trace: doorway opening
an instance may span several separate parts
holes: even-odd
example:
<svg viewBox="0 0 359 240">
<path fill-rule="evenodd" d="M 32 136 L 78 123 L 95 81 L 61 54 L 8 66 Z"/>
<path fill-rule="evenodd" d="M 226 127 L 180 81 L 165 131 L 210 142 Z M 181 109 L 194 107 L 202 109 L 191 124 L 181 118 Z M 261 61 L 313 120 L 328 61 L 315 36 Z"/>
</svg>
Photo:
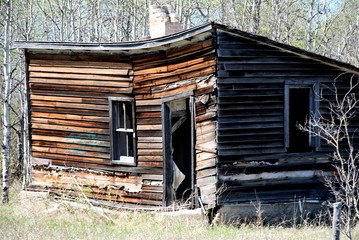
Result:
<svg viewBox="0 0 359 240">
<path fill-rule="evenodd" d="M 164 163 L 164 205 L 167 206 L 171 204 L 175 201 L 187 202 L 193 196 L 194 182 L 194 126 L 192 106 L 193 101 L 192 97 L 185 97 L 187 98 L 173 99 L 163 103 L 163 129 Z"/>
</svg>

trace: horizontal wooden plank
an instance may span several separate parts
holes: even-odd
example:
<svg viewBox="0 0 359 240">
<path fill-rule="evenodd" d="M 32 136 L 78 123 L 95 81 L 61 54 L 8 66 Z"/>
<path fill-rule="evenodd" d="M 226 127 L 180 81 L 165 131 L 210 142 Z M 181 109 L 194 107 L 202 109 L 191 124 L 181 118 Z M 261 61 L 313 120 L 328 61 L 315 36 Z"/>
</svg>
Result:
<svg viewBox="0 0 359 240">
<path fill-rule="evenodd" d="M 150 156 L 144 155 L 140 155 L 137 157 L 138 161 L 144 162 L 147 161 L 153 162 L 158 161 L 163 161 L 163 156 L 159 155 Z"/>
<path fill-rule="evenodd" d="M 57 61 L 61 60 L 70 61 L 90 61 L 103 62 L 101 61 L 108 62 L 130 62 L 128 58 L 122 55 L 118 54 L 98 53 L 96 51 L 96 53 L 89 51 L 85 54 L 81 51 L 77 52 L 71 52 L 71 54 L 66 54 L 55 52 L 46 52 L 48 53 L 35 52 L 29 51 L 28 53 L 30 61 L 35 59 L 44 60 L 51 60 Z"/>
<path fill-rule="evenodd" d="M 87 80 L 108 81 L 132 82 L 133 80 L 133 76 L 126 76 L 106 75 L 93 74 L 77 73 L 79 74 L 71 73 L 66 73 L 46 72 L 29 72 L 29 77 L 32 78 L 44 77 L 48 78 L 65 79 L 70 79 Z"/>
<path fill-rule="evenodd" d="M 37 112 L 33 112 L 35 111 L 31 112 L 31 117 L 40 118 L 54 119 L 71 120 L 83 121 L 98 122 L 103 122 L 108 124 L 109 122 L 109 117 L 93 116 L 80 115 L 72 114 L 51 113 Z"/>
<path fill-rule="evenodd" d="M 32 146 L 49 147 L 61 148 L 79 150 L 90 151 L 106 153 L 110 154 L 110 148 L 108 147 L 101 147 L 96 145 L 95 146 L 93 142 L 90 143 L 90 145 L 85 145 L 83 144 L 83 140 L 81 141 L 82 140 L 73 141 L 77 144 L 69 143 L 55 142 L 51 141 L 37 140 L 33 140 L 31 143 Z"/>
<path fill-rule="evenodd" d="M 116 62 L 96 61 L 79 61 L 59 60 L 53 61 L 37 59 L 31 59 L 30 61 L 30 65 L 33 66 L 49 66 L 53 67 L 66 66 L 77 67 L 81 67 L 108 68 L 121 68 L 130 69 L 132 68 L 132 64 L 128 62 Z"/>
<path fill-rule="evenodd" d="M 42 118 L 32 117 L 31 119 L 31 123 L 51 124 L 58 125 L 72 126 L 89 127 L 94 127 L 104 129 L 109 129 L 109 125 L 108 123 L 98 122 L 78 121 L 69 120 L 55 119 Z"/>
<path fill-rule="evenodd" d="M 47 141 L 63 143 L 70 143 L 77 144 L 85 146 L 91 146 L 106 147 L 110 147 L 110 142 L 108 141 L 98 139 L 98 136 L 94 134 L 86 137 L 91 138 L 89 139 L 84 139 L 80 137 L 85 137 L 87 136 L 83 134 L 79 136 L 74 134 L 72 135 L 70 134 L 66 137 L 54 136 L 40 135 L 36 134 L 32 134 L 31 138 L 34 142 L 35 140 L 42 141 Z"/>
<path fill-rule="evenodd" d="M 152 161 L 146 161 L 142 162 L 138 161 L 137 165 L 140 167 L 163 167 L 163 162 L 161 161 L 156 161 L 150 162 Z"/>
<path fill-rule="evenodd" d="M 137 144 L 137 148 L 140 149 L 162 149 L 162 144 L 161 142 L 157 143 L 145 142 L 138 142 Z"/>
<path fill-rule="evenodd" d="M 43 77 L 33 78 L 30 77 L 29 82 L 32 83 L 36 83 L 57 84 L 67 85 L 88 86 L 92 86 L 105 87 L 109 86 L 116 87 L 120 87 L 125 88 L 130 87 L 133 85 L 129 83 L 131 82 L 113 81 L 106 81 L 86 80 L 80 80 L 66 79 L 46 78 L 46 76 Z"/>
<path fill-rule="evenodd" d="M 38 66 L 30 65 L 29 67 L 29 71 L 46 72 L 50 72 L 71 73 L 82 73 L 89 74 L 110 75 L 128 75 L 129 71 L 128 69 L 117 69 L 103 68 L 85 67 L 81 68 L 71 67 L 63 67 L 43 66 Z"/>
<path fill-rule="evenodd" d="M 36 123 L 32 123 L 31 126 L 34 129 L 38 129 L 57 130 L 61 131 L 78 132 L 86 133 L 103 134 L 108 134 L 110 133 L 109 129 L 104 129 L 85 127 L 66 126 L 60 125 L 46 124 Z"/>
<path fill-rule="evenodd" d="M 137 140 L 137 142 L 148 143 L 146 142 L 151 143 L 162 143 L 162 137 L 138 137 Z"/>
<path fill-rule="evenodd" d="M 163 155 L 162 150 L 163 149 L 139 149 L 138 152 L 138 156 L 142 155 L 143 156 L 152 156 L 154 155 L 161 156 Z"/>
<path fill-rule="evenodd" d="M 215 153 L 203 152 L 197 152 L 196 155 L 196 160 L 199 161 L 205 160 L 211 158 L 215 158 L 216 156 L 216 154 Z"/>
<path fill-rule="evenodd" d="M 133 88 L 131 87 L 124 87 L 126 88 L 118 87 L 102 87 L 100 88 L 96 86 L 82 86 L 72 85 L 54 84 L 34 83 L 29 83 L 31 91 L 38 90 L 46 90 L 67 91 L 73 91 L 86 92 L 90 92 L 113 93 L 117 94 L 122 93 L 132 94 Z"/>
<path fill-rule="evenodd" d="M 79 156 L 64 154 L 53 153 L 45 152 L 40 152 L 32 151 L 32 156 L 41 158 L 56 159 L 54 160 L 60 159 L 62 160 L 65 166 L 68 161 L 76 161 L 79 166 L 86 167 L 88 163 L 96 163 L 107 164 L 111 164 L 111 161 L 108 159 L 99 158 L 95 157 Z"/>
<path fill-rule="evenodd" d="M 99 152 L 95 152 L 86 150 L 74 149 L 69 149 L 70 145 L 66 146 L 69 148 L 61 148 L 54 146 L 49 147 L 33 145 L 31 148 L 33 152 L 53 153 L 58 154 L 64 154 L 68 156 L 75 156 L 94 157 L 109 160 L 110 156 L 109 151 L 106 152 L 108 153 Z"/>
<path fill-rule="evenodd" d="M 147 99 L 143 100 L 136 100 L 136 106 L 144 106 L 157 105 L 161 105 L 162 103 L 162 99 Z"/>
<path fill-rule="evenodd" d="M 108 103 L 108 99 L 100 98 L 84 98 L 80 96 L 81 97 L 63 96 L 55 96 L 43 95 L 31 94 L 30 97 L 31 100 L 53 101 L 62 102 L 81 103 L 87 103 L 102 104 L 107 105 Z"/>
<path fill-rule="evenodd" d="M 199 144 L 201 144 L 208 143 L 207 147 L 211 146 L 214 144 L 211 142 L 215 141 L 216 137 L 216 133 L 215 132 L 211 132 L 206 134 L 197 135 L 196 139 L 196 143 Z"/>
<path fill-rule="evenodd" d="M 96 92 L 96 90 L 92 91 L 83 91 L 65 90 L 59 91 L 55 90 L 43 89 L 29 89 L 31 94 L 41 95 L 46 96 L 54 96 L 65 97 L 88 98 L 92 99 L 93 98 L 106 100 L 107 101 L 109 96 L 116 97 L 128 97 L 128 94 L 120 93 L 116 93 L 110 92 L 112 93 L 102 92 Z"/>
<path fill-rule="evenodd" d="M 88 109 L 72 108 L 49 107 L 37 106 L 31 106 L 31 112 L 47 113 L 64 114 L 76 115 L 81 114 L 85 116 L 92 116 L 109 117 L 109 111 L 107 110 L 92 110 Z"/>
<path fill-rule="evenodd" d="M 137 125 L 137 130 L 162 130 L 162 125 Z"/>
<path fill-rule="evenodd" d="M 52 107 L 57 107 L 62 108 L 60 107 L 69 108 L 73 108 L 99 110 L 103 110 L 108 111 L 110 106 L 106 105 L 91 104 L 79 103 L 60 102 L 56 101 L 48 101 L 32 100 L 31 103 L 32 106 Z"/>
<path fill-rule="evenodd" d="M 196 162 L 196 171 L 203 170 L 203 169 L 212 168 L 216 166 L 216 158 L 208 158 L 208 159 Z"/>
</svg>

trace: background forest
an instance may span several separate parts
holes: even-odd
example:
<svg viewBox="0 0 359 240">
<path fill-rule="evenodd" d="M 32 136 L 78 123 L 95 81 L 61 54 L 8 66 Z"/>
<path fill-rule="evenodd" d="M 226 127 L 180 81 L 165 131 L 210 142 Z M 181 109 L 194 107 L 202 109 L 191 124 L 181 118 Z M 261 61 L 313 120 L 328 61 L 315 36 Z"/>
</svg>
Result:
<svg viewBox="0 0 359 240">
<path fill-rule="evenodd" d="M 353 0 L 0 0 L 0 31 L 2 68 L 0 77 L 2 106 L 1 111 L 3 128 L 1 134 L 3 138 L 2 149 L 3 189 L 8 188 L 9 182 L 8 176 L 21 176 L 22 170 L 23 158 L 27 153 L 26 141 L 27 111 L 25 102 L 26 94 L 25 78 L 22 55 L 20 51 L 11 47 L 14 41 L 44 41 L 57 42 L 61 41 L 82 42 L 110 42 L 133 41 L 149 35 L 148 24 L 148 10 L 150 5 L 171 4 L 178 14 L 185 29 L 213 21 L 237 28 L 241 30 L 265 36 L 271 39 L 298 47 L 358 66 L 359 62 L 359 0 Z M 10 175 L 6 170 L 11 169 Z"/>
</svg>

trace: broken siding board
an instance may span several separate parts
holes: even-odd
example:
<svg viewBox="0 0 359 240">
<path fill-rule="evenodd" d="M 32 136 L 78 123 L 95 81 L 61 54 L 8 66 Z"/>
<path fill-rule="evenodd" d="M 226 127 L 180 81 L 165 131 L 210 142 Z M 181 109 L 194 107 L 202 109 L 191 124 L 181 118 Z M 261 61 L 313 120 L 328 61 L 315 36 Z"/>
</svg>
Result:
<svg viewBox="0 0 359 240">
<path fill-rule="evenodd" d="M 135 76 L 140 75 L 154 74 L 166 72 L 169 72 L 183 68 L 185 68 L 190 67 L 194 65 L 203 63 L 208 61 L 209 60 L 213 60 L 214 58 L 214 56 L 209 55 L 209 56 L 197 58 L 198 59 L 190 60 L 186 61 L 168 65 L 150 68 L 135 71 L 134 74 Z"/>
<path fill-rule="evenodd" d="M 191 84 L 184 86 L 179 87 L 170 89 L 164 89 L 155 93 L 150 94 L 146 94 L 138 95 L 139 100 L 140 99 L 155 98 L 159 98 L 170 95 L 178 93 L 189 90 L 194 90 L 196 89 L 196 85 L 195 83 L 191 83 Z"/>
<path fill-rule="evenodd" d="M 213 73 L 215 70 L 215 63 L 216 62 L 212 61 L 208 64 L 203 64 L 192 66 L 188 69 L 179 69 L 179 70 L 167 73 L 155 74 L 151 74 L 143 76 L 136 76 L 134 79 L 135 86 L 137 85 L 143 87 L 152 86 L 156 86 L 151 82 L 148 84 L 147 82 L 147 86 L 144 84 L 140 84 L 140 82 L 143 82 L 152 80 L 156 80 L 164 78 L 169 78 L 170 82 L 175 82 L 179 80 L 181 80 L 193 78 Z M 162 83 L 156 81 L 155 84 L 160 84 Z M 163 80 L 162 84 L 164 84 Z"/>
<path fill-rule="evenodd" d="M 132 167 L 125 167 L 117 165 L 113 165 L 112 162 L 108 164 L 104 163 L 89 162 L 85 162 L 85 165 L 83 162 L 79 162 L 71 160 L 52 159 L 52 164 L 58 166 L 67 167 L 84 168 L 84 167 L 100 171 L 109 171 L 113 172 L 130 173 L 144 174 L 148 173 L 153 174 L 160 174 L 164 173 L 162 168 L 147 167 L 138 167 L 140 166 Z"/>
</svg>

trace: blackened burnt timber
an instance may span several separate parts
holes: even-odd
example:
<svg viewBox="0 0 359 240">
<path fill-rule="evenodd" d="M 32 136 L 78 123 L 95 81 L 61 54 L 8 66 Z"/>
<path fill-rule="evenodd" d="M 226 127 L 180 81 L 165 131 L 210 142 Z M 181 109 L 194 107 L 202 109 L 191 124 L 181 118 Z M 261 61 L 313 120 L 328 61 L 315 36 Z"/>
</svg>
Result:
<svg viewBox="0 0 359 240">
<path fill-rule="evenodd" d="M 327 89 L 336 78 L 340 91 L 346 92 L 351 75 L 359 73 L 359 68 L 261 37 L 212 23 L 161 38 L 135 42 L 103 44 L 17 42 L 16 47 L 24 48 L 27 57 L 29 93 L 32 181 L 28 188 L 34 190 L 47 189 L 54 193 L 75 196 L 79 193 L 76 183 L 85 188 L 84 192 L 90 199 L 126 207 L 156 208 L 167 206 L 177 200 L 203 203 L 206 208 L 211 208 L 248 203 L 259 199 L 263 203 L 278 203 L 302 200 L 321 202 L 327 199 L 329 193 L 323 185 L 322 177 L 333 173 L 330 163 L 330 149 L 323 141 L 308 135 L 297 136 L 293 124 L 311 113 L 318 112 L 325 116 L 327 109 L 318 97 L 321 92 L 326 99 L 333 99 L 333 93 Z M 357 118 L 352 121 L 352 134 L 359 123 Z M 115 151 L 120 155 L 127 151 L 127 155 L 119 159 L 114 158 Z M 120 134 L 119 141 L 114 145 L 115 134 Z"/>
</svg>

